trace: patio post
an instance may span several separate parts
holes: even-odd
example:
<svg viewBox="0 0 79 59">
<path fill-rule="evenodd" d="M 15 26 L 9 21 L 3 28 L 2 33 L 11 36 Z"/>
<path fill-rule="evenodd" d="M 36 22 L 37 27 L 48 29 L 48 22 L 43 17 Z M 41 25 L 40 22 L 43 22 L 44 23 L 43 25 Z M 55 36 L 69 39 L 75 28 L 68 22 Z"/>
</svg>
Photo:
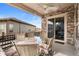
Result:
<svg viewBox="0 0 79 59">
<path fill-rule="evenodd" d="M 48 37 L 47 36 L 48 24 L 48 20 L 45 16 L 43 17 L 42 18 L 42 26 L 41 24 L 42 29 L 41 33 L 42 39 L 44 42 L 49 40 L 47 40 Z"/>
</svg>

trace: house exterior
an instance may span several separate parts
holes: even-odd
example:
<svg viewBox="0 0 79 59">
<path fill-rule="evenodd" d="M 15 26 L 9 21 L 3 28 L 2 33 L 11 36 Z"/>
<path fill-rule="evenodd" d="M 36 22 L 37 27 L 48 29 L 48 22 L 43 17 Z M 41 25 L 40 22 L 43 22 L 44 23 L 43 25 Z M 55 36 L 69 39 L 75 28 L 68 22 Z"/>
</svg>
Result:
<svg viewBox="0 0 79 59">
<path fill-rule="evenodd" d="M 79 4 L 77 3 L 73 3 L 65 4 L 61 3 L 61 4 L 56 3 L 55 5 L 54 3 L 48 4 L 50 3 L 44 4 L 31 4 L 33 3 L 29 4 L 31 3 L 27 4 L 21 3 L 20 4 L 14 3 L 12 4 L 8 4 L 18 8 L 20 8 L 25 11 L 28 11 L 41 17 L 42 22 L 41 23 L 41 28 L 42 26 L 41 31 L 41 36 L 43 41 L 46 41 L 46 38 L 51 39 L 49 38 L 53 38 L 55 42 L 63 42 L 65 44 L 73 45 L 74 49 L 75 47 L 76 55 L 79 55 Z M 5 30 L 4 30 L 5 32 L 7 31 Z M 48 10 L 51 9 L 53 10 Z M 52 7 L 54 8 L 51 8 Z M 47 9 L 48 8 L 50 9 Z"/>
<path fill-rule="evenodd" d="M 30 32 L 35 32 L 35 28 L 36 28 L 34 25 L 21 21 L 14 18 L 2 18 L 4 19 L 0 19 L 0 35 L 3 31 L 6 35 L 7 34 L 11 31 L 15 34 L 24 34 Z"/>
<path fill-rule="evenodd" d="M 59 42 L 68 43 L 72 45 L 74 44 L 73 40 L 74 41 L 73 39 L 75 35 L 75 31 L 74 33 L 75 29 L 75 25 L 77 24 L 76 20 L 77 22 L 77 15 L 78 17 L 77 13 L 78 9 L 77 10 L 76 4 L 70 4 L 72 5 L 68 6 L 60 11 L 56 11 L 48 14 L 43 17 L 41 18 L 43 18 L 42 23 L 42 38 L 43 36 L 44 40 L 46 37 L 50 39 L 50 38 L 54 38 L 55 40 L 55 41 Z M 59 35 L 56 33 L 57 29 L 55 24 L 58 22 L 61 22 L 62 19 L 63 21 L 62 20 L 63 24 L 59 26 L 64 27 L 62 28 L 64 29 L 60 31 L 64 31 L 62 33 L 63 35 L 62 36 L 64 40 L 62 40 L 58 38 L 55 37 Z M 50 26 L 49 22 L 52 22 L 54 25 L 51 24 Z M 50 34 L 53 36 L 49 37 L 49 35 Z M 50 28 L 53 30 L 48 29 Z M 60 20 L 57 20 L 58 19 Z M 64 26 L 62 26 L 62 25 L 63 25 Z M 60 29 L 60 28 L 59 27 L 59 29 Z M 52 32 L 49 32 L 50 31 Z M 44 38 L 44 37 L 45 37 L 45 38 Z"/>
</svg>

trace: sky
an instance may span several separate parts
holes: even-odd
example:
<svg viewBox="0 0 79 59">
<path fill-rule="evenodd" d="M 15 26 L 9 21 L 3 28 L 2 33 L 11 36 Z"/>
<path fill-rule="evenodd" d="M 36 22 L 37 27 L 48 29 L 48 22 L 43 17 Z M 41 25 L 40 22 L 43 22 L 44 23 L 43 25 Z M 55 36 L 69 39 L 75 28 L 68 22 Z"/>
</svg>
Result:
<svg viewBox="0 0 79 59">
<path fill-rule="evenodd" d="M 39 16 L 31 14 L 31 13 L 23 11 L 24 10 L 18 9 L 9 5 L 5 3 L 0 3 L 0 18 L 6 18 L 10 17 L 11 18 L 15 18 L 19 20 L 21 20 L 34 25 L 38 28 L 41 28 L 41 18 Z"/>
</svg>

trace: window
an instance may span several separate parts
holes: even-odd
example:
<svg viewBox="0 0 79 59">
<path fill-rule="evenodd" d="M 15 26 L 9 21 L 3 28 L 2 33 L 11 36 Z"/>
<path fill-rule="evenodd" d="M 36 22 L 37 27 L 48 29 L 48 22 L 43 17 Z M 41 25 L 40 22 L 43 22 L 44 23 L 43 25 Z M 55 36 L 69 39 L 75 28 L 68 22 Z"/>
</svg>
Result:
<svg viewBox="0 0 79 59">
<path fill-rule="evenodd" d="M 9 30 L 13 30 L 13 24 L 9 24 Z"/>
<path fill-rule="evenodd" d="M 5 32 L 6 32 L 6 24 L 2 23 L 4 24 L 0 24 L 0 33 Z"/>
<path fill-rule="evenodd" d="M 3 24 L 0 24 L 0 30 L 3 30 L 4 28 Z"/>
<path fill-rule="evenodd" d="M 9 24 L 9 32 L 13 32 L 13 24 Z"/>
</svg>

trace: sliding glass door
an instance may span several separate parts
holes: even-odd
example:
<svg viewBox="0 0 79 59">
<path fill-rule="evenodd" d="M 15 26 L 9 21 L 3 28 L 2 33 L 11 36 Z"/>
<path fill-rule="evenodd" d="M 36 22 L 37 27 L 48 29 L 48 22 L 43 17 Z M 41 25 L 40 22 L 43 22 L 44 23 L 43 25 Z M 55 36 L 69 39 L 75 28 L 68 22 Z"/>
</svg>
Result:
<svg viewBox="0 0 79 59">
<path fill-rule="evenodd" d="M 49 19 L 48 24 L 48 38 L 52 38 L 52 37 L 56 39 L 57 40 L 63 40 L 64 42 L 64 17 L 57 17 L 59 18 L 55 18 Z"/>
</svg>

